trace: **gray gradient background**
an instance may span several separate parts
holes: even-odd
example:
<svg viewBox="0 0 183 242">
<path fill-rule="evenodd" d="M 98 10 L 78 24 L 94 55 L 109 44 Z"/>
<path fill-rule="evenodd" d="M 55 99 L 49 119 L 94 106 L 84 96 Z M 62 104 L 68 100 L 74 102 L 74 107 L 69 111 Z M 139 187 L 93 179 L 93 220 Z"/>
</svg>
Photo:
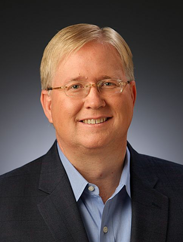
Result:
<svg viewBox="0 0 183 242">
<path fill-rule="evenodd" d="M 4 173 L 22 165 L 44 154 L 50 147 L 55 139 L 54 130 L 45 118 L 39 101 L 40 89 L 39 67 L 43 50 L 50 39 L 62 28 L 68 25 L 83 22 L 96 24 L 102 27 L 109 26 L 115 29 L 122 35 L 129 45 L 133 53 L 134 58 L 135 74 L 138 94 L 132 123 L 129 133 L 128 140 L 137 151 L 170 160 L 179 163 L 183 163 L 183 107 L 183 86 L 182 82 L 183 70 L 183 19 L 182 8 L 174 2 L 175 6 L 161 6 L 155 2 L 147 6 L 147 3 L 125 4 L 121 1 L 114 1 L 110 3 L 102 4 L 90 2 L 83 4 L 71 4 L 67 1 L 33 1 L 16 1 L 12 3 L 2 1 L 0 8 L 0 23 L 1 27 L 0 48 L 0 79 L 1 85 L 0 104 L 0 174 Z"/>
</svg>

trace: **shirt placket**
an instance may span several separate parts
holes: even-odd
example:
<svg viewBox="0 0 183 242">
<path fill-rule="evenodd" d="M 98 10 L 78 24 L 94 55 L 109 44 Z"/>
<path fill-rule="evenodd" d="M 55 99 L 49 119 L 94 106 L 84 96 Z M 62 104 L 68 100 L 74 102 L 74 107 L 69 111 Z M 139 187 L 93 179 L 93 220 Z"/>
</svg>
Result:
<svg viewBox="0 0 183 242">
<path fill-rule="evenodd" d="M 109 200 L 108 200 L 105 205 L 104 208 L 101 222 L 100 235 L 100 242 L 114 242 L 114 238 L 112 224 L 112 219 L 111 202 L 113 201 Z"/>
</svg>

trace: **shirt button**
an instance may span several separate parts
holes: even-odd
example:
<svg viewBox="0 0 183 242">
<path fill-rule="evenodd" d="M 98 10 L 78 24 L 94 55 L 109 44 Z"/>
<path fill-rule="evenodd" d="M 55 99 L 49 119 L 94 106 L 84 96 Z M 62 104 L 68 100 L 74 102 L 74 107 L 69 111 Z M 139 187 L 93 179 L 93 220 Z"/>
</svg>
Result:
<svg viewBox="0 0 183 242">
<path fill-rule="evenodd" d="M 106 234 L 108 231 L 108 227 L 106 226 L 103 227 L 103 232 Z"/>
<path fill-rule="evenodd" d="M 95 190 L 94 186 L 90 185 L 88 188 L 89 191 L 92 192 Z"/>
</svg>

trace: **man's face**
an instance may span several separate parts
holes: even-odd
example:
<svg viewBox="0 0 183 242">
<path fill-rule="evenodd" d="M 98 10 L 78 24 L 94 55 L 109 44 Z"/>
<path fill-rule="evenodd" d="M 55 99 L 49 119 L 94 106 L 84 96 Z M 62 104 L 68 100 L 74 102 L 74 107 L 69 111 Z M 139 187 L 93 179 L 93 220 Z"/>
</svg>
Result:
<svg viewBox="0 0 183 242">
<path fill-rule="evenodd" d="M 135 82 L 134 81 L 127 85 L 122 93 L 117 94 L 103 98 L 94 86 L 91 88 L 89 93 L 86 97 L 77 99 L 66 96 L 63 90 L 53 90 L 49 95 L 47 91 L 43 91 L 41 96 L 43 108 L 48 119 L 55 126 L 57 140 L 61 148 L 74 148 L 97 149 L 113 146 L 120 142 L 126 142 L 127 136 L 127 131 L 131 122 L 136 94 Z M 127 81 L 122 68 L 121 60 L 115 48 L 110 45 L 103 44 L 95 42 L 92 42 L 87 44 L 78 51 L 72 54 L 67 58 L 60 62 L 53 81 L 53 87 L 63 86 L 73 79 L 80 79 L 90 83 L 95 83 L 107 76 L 111 78 L 115 78 Z M 91 124 L 90 119 L 92 119 L 105 122 Z"/>
</svg>

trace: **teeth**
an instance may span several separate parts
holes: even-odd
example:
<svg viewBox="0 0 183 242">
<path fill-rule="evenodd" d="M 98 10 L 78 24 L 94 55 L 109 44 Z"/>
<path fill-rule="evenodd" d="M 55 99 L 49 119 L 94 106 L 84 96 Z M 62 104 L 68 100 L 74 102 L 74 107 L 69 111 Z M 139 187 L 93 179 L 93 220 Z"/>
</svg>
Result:
<svg viewBox="0 0 183 242">
<path fill-rule="evenodd" d="M 99 119 L 91 119 L 83 120 L 83 123 L 88 124 L 97 124 L 105 122 L 107 119 L 108 118 L 101 118 Z"/>
</svg>

